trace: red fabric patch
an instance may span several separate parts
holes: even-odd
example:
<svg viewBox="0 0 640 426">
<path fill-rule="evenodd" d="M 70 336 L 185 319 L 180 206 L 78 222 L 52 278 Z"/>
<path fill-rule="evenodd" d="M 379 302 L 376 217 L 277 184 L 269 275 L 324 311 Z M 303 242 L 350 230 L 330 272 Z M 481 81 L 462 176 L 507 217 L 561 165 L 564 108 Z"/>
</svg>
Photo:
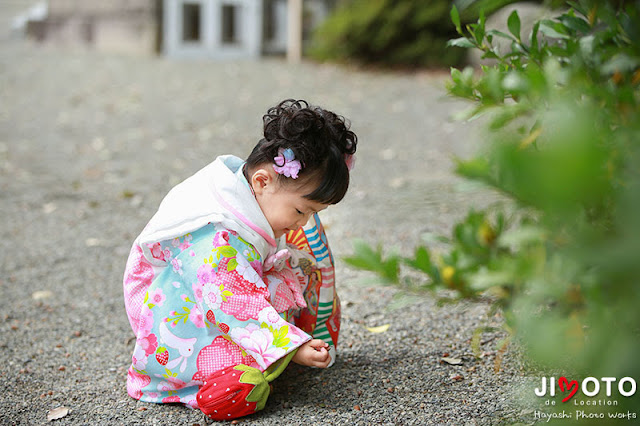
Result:
<svg viewBox="0 0 640 426">
<path fill-rule="evenodd" d="M 226 258 L 220 261 L 215 279 L 215 283 L 224 284 L 224 289 L 234 294 L 231 296 L 227 296 L 227 301 L 221 304 L 220 309 L 224 312 L 235 317 L 237 320 L 244 321 L 251 319 L 258 319 L 258 313 L 265 307 L 270 306 L 269 301 L 269 293 L 266 287 L 258 288 L 255 284 L 248 281 L 243 278 L 235 270 L 227 271 L 227 265 L 230 258 Z"/>
<path fill-rule="evenodd" d="M 205 383 L 199 390 L 196 397 L 197 404 L 204 414 L 215 420 L 229 420 L 245 416 L 256 412 L 257 402 L 249 402 L 245 399 L 254 388 L 255 384 L 243 383 L 239 381 L 243 371 L 234 370 L 234 366 L 230 366 L 207 377 Z"/>
<path fill-rule="evenodd" d="M 217 336 L 211 344 L 205 347 L 199 352 L 197 359 L 197 367 L 198 371 L 194 374 L 192 380 L 197 381 L 202 381 L 208 376 L 218 371 L 234 365 L 241 364 L 252 366 L 256 365 L 254 358 L 249 355 L 243 356 L 240 347 L 231 341 L 221 336 Z"/>
</svg>

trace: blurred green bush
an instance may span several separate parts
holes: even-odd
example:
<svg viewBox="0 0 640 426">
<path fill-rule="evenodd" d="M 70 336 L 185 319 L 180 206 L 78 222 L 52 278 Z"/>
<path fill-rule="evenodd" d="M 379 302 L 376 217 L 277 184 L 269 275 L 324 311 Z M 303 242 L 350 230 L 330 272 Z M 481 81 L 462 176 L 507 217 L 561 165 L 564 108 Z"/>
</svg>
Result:
<svg viewBox="0 0 640 426">
<path fill-rule="evenodd" d="M 446 66 L 459 64 L 465 53 L 463 49 L 450 49 L 445 46 L 447 42 L 456 31 L 448 16 L 451 5 L 451 0 L 349 0 L 342 3 L 338 8 L 316 31 L 313 36 L 310 56 L 318 60 L 353 61 L 363 64 L 374 64 L 390 66 Z"/>
<path fill-rule="evenodd" d="M 361 64 L 374 64 L 380 66 L 423 67 L 445 67 L 463 64 L 466 53 L 463 49 L 447 47 L 447 41 L 456 35 L 455 28 L 448 16 L 452 5 L 452 0 L 343 0 L 334 12 L 314 33 L 308 54 L 314 59 L 324 61 L 355 62 Z M 505 5 L 516 2 L 513 0 L 482 0 L 478 1 L 458 0 L 457 3 L 468 4 L 462 17 L 463 23 L 476 20 L 481 10 L 487 15 Z"/>
<path fill-rule="evenodd" d="M 493 58 L 498 65 L 482 67 L 482 71 L 452 69 L 449 93 L 472 102 L 468 117 L 488 116 L 488 127 L 482 154 L 470 160 L 458 160 L 456 172 L 500 192 L 513 203 L 510 208 L 471 212 L 455 226 L 446 250 L 440 251 L 418 246 L 413 257 L 390 262 L 379 249 L 376 253 L 389 282 L 403 283 L 397 265 L 404 264 L 429 276 L 425 289 L 446 288 L 465 298 L 490 296 L 505 314 L 506 324 L 542 371 L 589 377 L 629 377 L 640 381 L 640 365 L 635 358 L 640 351 L 640 218 L 640 1 L 569 1 L 571 8 L 556 18 L 538 21 L 530 34 L 522 34 L 517 11 L 508 17 L 508 33 L 487 29 L 482 13 L 476 23 L 464 25 L 456 8 L 450 13 L 459 38 L 450 41 L 450 45 L 480 49 L 486 58 Z M 617 411 L 637 409 L 638 392 L 634 397 L 618 399 Z M 354 266 L 362 256 L 362 243 L 346 261 Z M 498 37 L 511 45 L 504 54 L 493 46 Z M 585 406 L 586 411 L 608 410 L 606 406 Z"/>
</svg>

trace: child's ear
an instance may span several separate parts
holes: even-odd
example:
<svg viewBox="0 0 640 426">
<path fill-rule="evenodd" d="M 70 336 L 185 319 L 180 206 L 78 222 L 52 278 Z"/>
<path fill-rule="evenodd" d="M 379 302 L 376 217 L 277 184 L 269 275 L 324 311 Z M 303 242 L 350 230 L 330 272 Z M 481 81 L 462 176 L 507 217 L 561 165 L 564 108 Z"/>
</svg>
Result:
<svg viewBox="0 0 640 426">
<path fill-rule="evenodd" d="M 252 174 L 250 183 L 256 195 L 261 195 L 269 186 L 273 184 L 275 177 L 267 169 L 263 168 L 259 168 Z"/>
</svg>

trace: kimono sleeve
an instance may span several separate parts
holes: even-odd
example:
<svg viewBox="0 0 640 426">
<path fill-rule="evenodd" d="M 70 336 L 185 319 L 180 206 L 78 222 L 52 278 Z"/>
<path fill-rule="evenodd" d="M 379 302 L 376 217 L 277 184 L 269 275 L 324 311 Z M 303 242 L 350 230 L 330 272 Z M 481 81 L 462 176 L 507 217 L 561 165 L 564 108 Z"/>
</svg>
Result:
<svg viewBox="0 0 640 426">
<path fill-rule="evenodd" d="M 210 255 L 198 269 L 198 281 L 202 286 L 203 304 L 206 320 L 210 325 L 216 327 L 244 350 L 247 354 L 251 355 L 263 370 L 310 339 L 312 338 L 300 329 L 282 318 L 270 302 L 270 293 L 261 275 L 262 265 L 258 254 L 252 246 L 227 231 L 219 231 L 214 237 L 212 251 Z"/>
</svg>

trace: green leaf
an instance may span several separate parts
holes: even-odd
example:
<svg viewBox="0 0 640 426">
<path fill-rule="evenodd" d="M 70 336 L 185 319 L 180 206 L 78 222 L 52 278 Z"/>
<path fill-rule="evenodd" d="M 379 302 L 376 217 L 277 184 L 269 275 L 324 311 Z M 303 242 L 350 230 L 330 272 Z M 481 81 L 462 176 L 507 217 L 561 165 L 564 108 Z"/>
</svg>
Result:
<svg viewBox="0 0 640 426">
<path fill-rule="evenodd" d="M 601 71 L 603 75 L 609 75 L 618 72 L 624 73 L 627 72 L 631 72 L 638 68 L 638 66 L 640 63 L 640 59 L 631 57 L 624 53 L 619 53 L 614 56 L 606 63 L 602 66 Z"/>
<path fill-rule="evenodd" d="M 520 40 L 520 35 L 521 25 L 519 16 L 516 10 L 514 10 L 510 15 L 508 18 L 507 24 L 509 31 L 518 39 L 516 40 Z"/>
<path fill-rule="evenodd" d="M 475 290 L 482 291 L 498 285 L 510 285 L 516 278 L 511 271 L 507 270 L 490 271 L 484 267 L 483 267 L 471 276 L 470 282 L 471 287 Z"/>
<path fill-rule="evenodd" d="M 447 42 L 447 46 L 451 46 L 465 48 L 475 48 L 476 46 L 475 44 L 465 37 L 461 37 L 456 39 L 450 40 Z"/>
<path fill-rule="evenodd" d="M 356 268 L 370 271 L 375 273 L 388 282 L 399 283 L 398 272 L 399 274 L 399 258 L 395 255 L 389 255 L 387 259 L 383 259 L 382 249 L 379 245 L 375 251 L 369 244 L 362 240 L 354 240 L 354 255 L 342 258 L 346 263 Z"/>
<path fill-rule="evenodd" d="M 484 59 L 499 59 L 500 57 L 493 51 L 486 51 L 482 56 L 481 58 Z"/>
<path fill-rule="evenodd" d="M 539 32 L 546 36 L 550 38 L 563 39 L 567 39 L 570 37 L 566 33 L 560 32 L 565 28 L 560 23 L 560 26 L 556 25 L 553 21 L 548 20 L 544 20 L 540 22 L 539 28 Z"/>
<path fill-rule="evenodd" d="M 524 225 L 517 228 L 506 231 L 499 236 L 498 244 L 503 247 L 515 247 L 519 248 L 531 244 L 540 244 L 544 241 L 546 234 L 544 230 L 537 226 L 531 225 Z"/>
<path fill-rule="evenodd" d="M 482 45 L 484 39 L 485 33 L 485 20 L 484 13 L 481 13 L 481 15 L 473 34 L 476 41 L 478 45 Z"/>
<path fill-rule="evenodd" d="M 531 35 L 531 42 L 530 49 L 532 53 L 533 54 L 534 54 L 538 53 L 539 49 L 538 42 L 538 34 L 539 30 L 540 22 L 536 22 L 533 27 Z"/>
<path fill-rule="evenodd" d="M 450 12 L 450 16 L 452 21 L 455 26 L 458 33 L 462 34 L 460 18 L 459 13 L 455 5 L 454 4 Z"/>
<path fill-rule="evenodd" d="M 429 275 L 432 273 L 432 264 L 428 250 L 422 246 L 418 246 L 415 251 L 414 258 L 405 258 L 404 262 L 413 268 L 421 271 Z"/>
<path fill-rule="evenodd" d="M 229 272 L 234 270 L 237 268 L 238 264 L 237 260 L 235 258 L 231 258 L 233 259 L 230 259 L 227 265 L 227 271 L 229 271 Z"/>
<path fill-rule="evenodd" d="M 221 256 L 229 258 L 231 257 L 235 257 L 238 253 L 236 249 L 230 246 L 220 246 L 215 249 Z"/>
<path fill-rule="evenodd" d="M 462 74 L 460 70 L 455 68 L 451 68 L 451 77 L 453 82 L 456 83 L 461 83 L 462 79 Z"/>
<path fill-rule="evenodd" d="M 393 295 L 391 300 L 386 307 L 387 310 L 393 311 L 406 308 L 414 304 L 420 300 L 415 294 L 406 293 L 406 292 L 399 291 Z"/>
<path fill-rule="evenodd" d="M 487 31 L 487 35 L 496 36 L 513 41 L 514 39 L 512 36 L 499 30 L 493 29 Z"/>
<path fill-rule="evenodd" d="M 462 176 L 472 179 L 485 179 L 489 177 L 490 169 L 489 164 L 486 158 L 478 157 L 473 159 L 467 160 L 456 160 L 456 173 Z"/>
<path fill-rule="evenodd" d="M 560 20 L 566 27 L 578 32 L 585 34 L 591 30 L 591 27 L 588 22 L 581 18 L 569 15 L 564 15 L 560 17 Z"/>
<path fill-rule="evenodd" d="M 583 15 L 583 16 L 587 16 L 588 12 L 588 10 L 581 6 L 579 2 L 575 1 L 569 1 L 566 3 L 576 11 Z"/>
</svg>

